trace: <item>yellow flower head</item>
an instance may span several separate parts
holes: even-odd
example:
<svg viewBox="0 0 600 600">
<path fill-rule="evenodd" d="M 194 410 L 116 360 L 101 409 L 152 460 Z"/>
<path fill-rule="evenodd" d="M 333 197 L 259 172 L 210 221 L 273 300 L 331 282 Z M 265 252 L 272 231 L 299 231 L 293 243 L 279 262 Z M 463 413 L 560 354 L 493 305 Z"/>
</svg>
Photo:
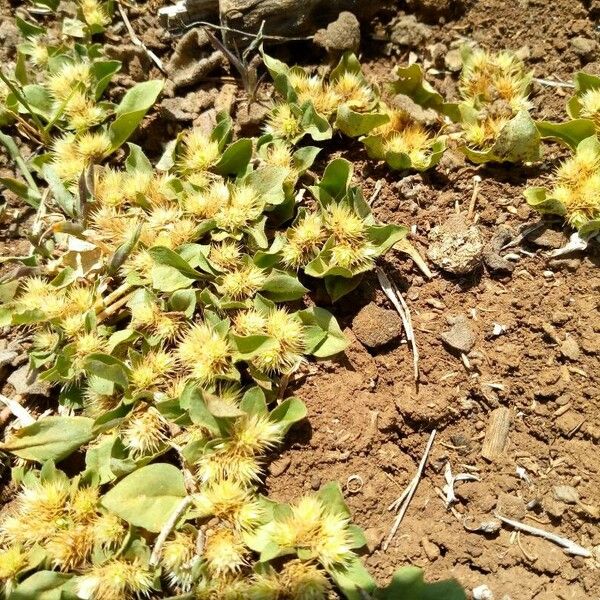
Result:
<svg viewBox="0 0 600 600">
<path fill-rule="evenodd" d="M 89 63 L 80 62 L 75 63 L 67 63 L 62 66 L 58 72 L 49 77 L 47 84 L 50 92 L 57 101 L 66 101 L 75 89 L 86 90 L 90 89 L 92 82 L 90 67 Z"/>
<path fill-rule="evenodd" d="M 597 130 L 600 129 L 600 88 L 592 88 L 587 90 L 579 97 L 580 107 L 580 117 L 593 120 Z"/>
<path fill-rule="evenodd" d="M 286 232 L 287 242 L 282 251 L 282 260 L 285 265 L 296 269 L 306 265 L 315 257 L 324 239 L 323 221 L 320 215 L 316 213 L 312 213 L 305 216 Z"/>
<path fill-rule="evenodd" d="M 482 103 L 492 103 L 497 100 L 501 100 L 507 103 L 514 112 L 529 107 L 527 96 L 530 80 L 530 75 L 526 73 L 524 65 L 515 55 L 509 52 L 491 53 L 478 49 L 472 53 L 463 66 L 460 84 L 460 93 L 464 99 L 475 104 Z"/>
<path fill-rule="evenodd" d="M 302 133 L 302 128 L 300 119 L 292 110 L 289 104 L 283 103 L 274 106 L 269 114 L 265 128 L 266 133 L 270 133 L 276 138 L 281 138 L 287 140 L 292 140 Z"/>
<path fill-rule="evenodd" d="M 196 323 L 184 333 L 177 347 L 177 355 L 181 364 L 191 377 L 197 379 L 202 383 L 210 383 L 221 377 L 225 376 L 231 369 L 233 364 L 231 347 L 226 337 L 215 330 L 210 325 L 203 323 Z"/>
<path fill-rule="evenodd" d="M 78 150 L 74 134 L 67 134 L 54 140 L 51 152 L 52 164 L 58 175 L 62 180 L 71 181 L 77 178 L 85 168 L 86 164 L 85 160 Z"/>
<path fill-rule="evenodd" d="M 84 414 L 89 417 L 95 418 L 100 416 L 107 412 L 116 408 L 122 399 L 120 395 L 108 395 L 100 394 L 90 387 L 88 387 L 84 392 Z"/>
<path fill-rule="evenodd" d="M 244 227 L 259 217 L 264 207 L 264 203 L 261 199 L 257 191 L 251 187 L 246 185 L 238 185 L 232 191 L 228 203 L 220 208 L 215 215 L 215 219 L 218 227 L 225 230 L 234 232 Z"/>
<path fill-rule="evenodd" d="M 45 547 L 55 567 L 62 571 L 66 572 L 83 567 L 89 560 L 93 547 L 94 542 L 92 529 L 85 525 L 72 525 L 67 528 L 59 531 L 49 540 Z"/>
<path fill-rule="evenodd" d="M 148 595 L 153 587 L 153 576 L 146 565 L 139 562 L 127 562 L 122 559 L 112 559 L 102 564 L 92 566 L 77 582 L 77 593 L 80 597 L 96 600 L 132 600 L 140 596 Z"/>
<path fill-rule="evenodd" d="M 0 580 L 5 581 L 14 579 L 28 564 L 29 556 L 20 546 L 14 545 L 0 551 Z"/>
<path fill-rule="evenodd" d="M 335 236 L 336 241 L 341 242 L 355 243 L 363 240 L 366 234 L 366 225 L 362 218 L 357 215 L 353 210 L 343 204 L 334 203 L 328 206 L 324 216 L 325 226 L 329 233 Z"/>
<path fill-rule="evenodd" d="M 134 390 L 139 391 L 150 391 L 164 382 L 166 378 L 172 371 L 175 365 L 175 357 L 165 350 L 156 350 L 139 357 L 132 365 L 130 373 L 130 383 Z"/>
<path fill-rule="evenodd" d="M 117 516 L 111 513 L 104 513 L 95 520 L 92 527 L 94 542 L 106 548 L 114 548 L 121 544 L 127 531 L 123 524 Z"/>
<path fill-rule="evenodd" d="M 501 131 L 510 119 L 507 117 L 487 117 L 475 123 L 467 123 L 463 124 L 464 130 L 464 136 L 467 144 L 475 149 L 483 150 L 490 146 L 497 138 Z"/>
<path fill-rule="evenodd" d="M 219 293 L 231 299 L 238 300 L 254 296 L 262 287 L 266 283 L 267 275 L 264 271 L 250 262 L 241 265 L 235 270 L 227 272 L 219 278 L 217 285 L 217 289 Z"/>
<path fill-rule="evenodd" d="M 364 81 L 362 77 L 355 73 L 349 72 L 345 72 L 338 78 L 332 84 L 334 92 L 340 97 L 341 103 L 346 104 L 350 107 L 359 111 L 368 109 L 373 101 L 373 92 L 369 85 Z"/>
<path fill-rule="evenodd" d="M 230 529 L 220 529 L 207 538 L 204 550 L 204 557 L 209 571 L 213 576 L 220 577 L 240 573 L 242 568 L 247 564 L 247 550 L 241 541 Z"/>
<path fill-rule="evenodd" d="M 82 91 L 75 90 L 64 107 L 64 112 L 69 128 L 79 132 L 87 130 L 101 123 L 105 117 L 105 111 L 99 106 Z"/>
<path fill-rule="evenodd" d="M 128 417 L 125 422 L 121 427 L 121 436 L 124 444 L 128 449 L 131 457 L 135 459 L 154 454 L 160 450 L 168 439 L 168 423 L 165 419 L 155 408 L 148 406 L 144 406 L 139 409 L 135 409 Z"/>
<path fill-rule="evenodd" d="M 269 450 L 281 443 L 283 437 L 283 433 L 281 425 L 271 420 L 268 416 L 258 415 L 246 415 L 236 419 L 229 433 L 231 439 L 228 443 L 228 447 L 231 451 L 243 456 L 252 456 L 264 454 Z"/>
<path fill-rule="evenodd" d="M 353 243 L 341 242 L 331 247 L 331 254 L 330 265 L 337 266 L 351 271 L 355 274 L 371 269 L 374 263 L 376 252 L 372 244 L 368 242 Z"/>
<path fill-rule="evenodd" d="M 275 543 L 284 548 L 302 548 L 310 551 L 313 556 L 327 569 L 337 564 L 345 564 L 352 556 L 352 537 L 348 529 L 349 521 L 344 515 L 332 511 L 320 502 L 318 498 L 311 496 L 307 496 L 302 498 L 291 507 L 291 514 L 282 520 L 278 520 L 268 523 L 265 527 Z"/>
<path fill-rule="evenodd" d="M 105 167 L 100 173 L 95 183 L 94 196 L 96 201 L 102 205 L 108 207 L 118 207 L 125 203 L 126 198 L 123 189 L 124 183 L 126 179 L 126 174 L 122 171 L 115 170 L 109 167 Z"/>
<path fill-rule="evenodd" d="M 245 485 L 256 484 L 260 479 L 262 472 L 261 466 L 255 457 L 249 456 L 241 456 L 235 452 L 235 447 L 231 451 L 227 445 L 218 451 L 202 455 L 196 463 L 197 469 L 197 475 L 200 481 L 204 483 L 212 482 L 229 479 L 239 482 Z"/>
<path fill-rule="evenodd" d="M 259 369 L 267 373 L 289 373 L 296 369 L 301 363 L 305 349 L 305 341 L 304 328 L 298 317 L 289 313 L 283 308 L 273 308 L 266 316 L 265 333 L 273 339 L 273 344 L 252 359 L 253 364 Z"/>
<path fill-rule="evenodd" d="M 25 308 L 29 310 L 40 310 L 45 313 L 48 318 L 55 318 L 65 313 L 66 301 L 63 291 L 56 288 L 40 277 L 30 277 L 25 280 L 23 287 L 23 292 L 18 296 L 17 300 Z"/>
<path fill-rule="evenodd" d="M 208 170 L 218 162 L 220 153 L 218 143 L 212 140 L 199 129 L 192 129 L 183 136 L 181 143 L 181 151 L 177 163 L 178 169 L 184 174 L 191 174 Z"/>
<path fill-rule="evenodd" d="M 299 560 L 292 560 L 285 564 L 281 573 L 280 579 L 288 597 L 294 600 L 325 600 L 329 597 L 332 587 L 324 571 L 312 564 L 303 562 Z"/>
<path fill-rule="evenodd" d="M 235 317 L 234 322 L 234 328 L 237 334 L 244 336 L 264 334 L 266 333 L 267 319 L 263 314 L 255 310 L 248 310 L 244 311 L 240 311 Z"/>
<path fill-rule="evenodd" d="M 93 485 L 79 488 L 71 495 L 70 508 L 71 515 L 74 521 L 78 523 L 88 523 L 97 517 L 99 501 L 99 489 Z"/>
<path fill-rule="evenodd" d="M 95 133 L 85 133 L 76 139 L 77 152 L 82 158 L 86 165 L 90 164 L 105 157 L 110 152 L 111 142 L 107 134 L 103 132 L 99 132 Z"/>
<path fill-rule="evenodd" d="M 162 549 L 160 561 L 163 568 L 166 572 L 167 577 L 172 586 L 180 588 L 184 591 L 188 591 L 192 586 L 194 578 L 192 571 L 193 567 L 200 559 L 196 552 L 196 535 L 191 531 L 176 531 L 171 538 L 165 542 Z"/>
<path fill-rule="evenodd" d="M 209 258 L 215 264 L 224 269 L 229 269 L 235 267 L 239 262 L 242 256 L 242 251 L 240 246 L 236 241 L 226 240 L 211 246 Z"/>
<path fill-rule="evenodd" d="M 50 56 L 48 50 L 48 46 L 43 35 L 38 35 L 33 37 L 28 38 L 30 45 L 30 49 L 29 58 L 34 65 L 38 67 L 45 68 L 48 66 L 48 61 Z"/>
<path fill-rule="evenodd" d="M 85 22 L 91 27 L 104 27 L 110 23 L 110 18 L 104 6 L 97 1 L 99 0 L 79 0 L 81 11 Z"/>
</svg>

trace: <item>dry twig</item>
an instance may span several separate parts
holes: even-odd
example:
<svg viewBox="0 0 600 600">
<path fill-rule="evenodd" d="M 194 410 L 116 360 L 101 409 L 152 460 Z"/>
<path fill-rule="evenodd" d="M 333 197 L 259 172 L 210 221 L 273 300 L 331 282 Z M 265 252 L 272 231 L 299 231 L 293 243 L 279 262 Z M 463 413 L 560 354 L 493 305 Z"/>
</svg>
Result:
<svg viewBox="0 0 600 600">
<path fill-rule="evenodd" d="M 166 73 L 165 69 L 161 60 L 153 51 L 149 50 L 139 38 L 133 29 L 127 15 L 120 2 L 117 1 L 117 6 L 122 19 L 134 45 L 140 47 L 161 71 L 161 72 Z"/>
<path fill-rule="evenodd" d="M 149 562 L 150 567 L 158 564 L 162 547 L 171 532 L 176 525 L 179 519 L 191 504 L 193 500 L 192 496 L 185 496 L 175 508 L 167 521 L 161 530 L 154 546 Z"/>
<path fill-rule="evenodd" d="M 416 474 L 402 494 L 390 507 L 391 510 L 399 507 L 399 511 L 388 535 L 382 546 L 384 551 L 387 549 L 392 539 L 397 531 L 406 512 L 420 480 L 437 432 L 435 428 L 431 433 Z"/>
<path fill-rule="evenodd" d="M 378 279 L 384 292 L 401 317 L 405 331 L 407 340 L 412 347 L 413 355 L 414 379 L 418 382 L 419 376 L 419 355 L 417 346 L 409 308 L 395 284 L 391 282 L 386 273 L 382 269 L 378 267 L 377 272 Z"/>
<path fill-rule="evenodd" d="M 496 513 L 495 516 L 504 523 L 516 529 L 551 541 L 563 547 L 568 553 L 576 556 L 580 556 L 588 558 L 592 556 L 590 551 L 572 541 L 558 535 L 526 524 L 521 522 L 510 519 Z"/>
<path fill-rule="evenodd" d="M 35 418 L 31 415 L 27 409 L 17 401 L 0 394 L 0 400 L 17 419 L 21 422 L 23 426 L 28 426 L 33 424 L 36 422 Z"/>
</svg>

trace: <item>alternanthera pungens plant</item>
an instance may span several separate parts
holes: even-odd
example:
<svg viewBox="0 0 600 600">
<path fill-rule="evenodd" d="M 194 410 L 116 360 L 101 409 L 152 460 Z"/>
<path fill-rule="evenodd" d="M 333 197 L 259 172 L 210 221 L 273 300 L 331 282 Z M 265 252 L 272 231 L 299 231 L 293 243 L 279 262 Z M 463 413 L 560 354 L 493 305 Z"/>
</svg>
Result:
<svg viewBox="0 0 600 600">
<path fill-rule="evenodd" d="M 496 53 L 463 47 L 463 64 L 459 85 L 460 101 L 447 103 L 425 80 L 421 67 L 415 64 L 405 68 L 397 68 L 396 73 L 397 78 L 392 85 L 394 92 L 408 95 L 425 108 L 433 108 L 452 121 L 461 125 L 461 132 L 455 136 L 459 142 L 459 147 L 471 161 L 476 163 L 495 162 L 530 162 L 540 159 L 540 135 L 529 113 L 530 106 L 528 95 L 532 75 L 526 71 L 524 65 L 514 54 L 507 51 Z"/>
<path fill-rule="evenodd" d="M 323 358 L 341 350 L 345 343 L 335 319 L 325 310 L 287 305 L 306 294 L 297 271 L 324 278 L 333 296 L 346 292 L 379 255 L 404 237 L 404 228 L 376 225 L 358 188 L 351 185 L 351 167 L 346 161 L 333 161 L 312 190 L 317 206 L 298 206 L 297 181 L 316 157 L 316 148 L 296 148 L 279 140 L 262 139 L 255 154 L 252 140 L 231 141 L 231 121 L 221 117 L 214 132 L 186 131 L 169 147 L 156 170 L 138 147 L 131 144 L 124 168 L 107 164 L 102 139 L 86 140 L 89 160 L 72 169 L 73 176 L 49 177 L 53 187 L 46 200 L 54 218 L 61 211 L 68 217 L 52 225 L 53 245 L 48 255 L 36 256 L 36 271 L 28 278 L 3 285 L 1 323 L 27 327 L 32 336 L 31 366 L 46 380 L 60 386 L 61 415 L 38 418 L 33 425 L 19 429 L 4 442 L 3 450 L 25 462 L 13 472 L 20 491 L 0 527 L 3 533 L 0 572 L 7 591 L 32 600 L 50 589 L 64 598 L 106 600 L 150 597 L 326 599 L 336 586 L 349 598 L 393 598 L 405 592 L 426 589 L 418 572 L 405 573 L 385 589 L 379 589 L 356 557 L 365 540 L 352 523 L 336 485 L 287 505 L 276 505 L 257 494 L 265 462 L 291 425 L 306 415 L 302 402 L 285 396 L 281 379 L 293 373 L 310 354 Z M 68 478 L 53 465 L 73 455 L 84 456 L 85 466 L 78 479 Z M 72 140 L 51 155 L 54 174 L 71 158 Z M 35 537 L 10 536 L 35 514 L 41 515 Z M 453 585 L 426 587 L 445 599 L 464 595 Z"/>
</svg>

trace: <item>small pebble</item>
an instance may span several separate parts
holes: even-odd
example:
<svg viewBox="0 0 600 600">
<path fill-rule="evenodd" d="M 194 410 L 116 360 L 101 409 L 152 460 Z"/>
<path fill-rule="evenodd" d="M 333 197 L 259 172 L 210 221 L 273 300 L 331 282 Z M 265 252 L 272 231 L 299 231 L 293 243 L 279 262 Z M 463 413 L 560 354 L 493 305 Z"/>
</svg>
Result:
<svg viewBox="0 0 600 600">
<path fill-rule="evenodd" d="M 439 547 L 428 539 L 429 538 L 425 537 L 421 539 L 421 544 L 426 555 L 429 561 L 435 561 L 439 557 L 441 553 Z"/>
<path fill-rule="evenodd" d="M 580 349 L 578 344 L 576 340 L 573 336 L 568 335 L 561 345 L 560 349 L 562 355 L 570 360 L 575 361 L 579 359 L 580 355 Z"/>
<path fill-rule="evenodd" d="M 568 504 L 577 504 L 579 501 L 579 493 L 576 488 L 566 485 L 559 485 L 553 487 L 553 495 L 555 499 L 561 502 Z"/>
</svg>

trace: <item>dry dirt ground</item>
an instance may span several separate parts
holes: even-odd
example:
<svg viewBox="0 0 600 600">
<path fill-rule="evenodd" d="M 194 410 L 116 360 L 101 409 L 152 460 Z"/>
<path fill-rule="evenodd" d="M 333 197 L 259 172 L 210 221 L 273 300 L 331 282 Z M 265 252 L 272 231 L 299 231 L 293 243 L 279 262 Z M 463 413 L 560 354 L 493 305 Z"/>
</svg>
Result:
<svg viewBox="0 0 600 600">
<path fill-rule="evenodd" d="M 265 489 L 277 500 L 288 500 L 334 479 L 342 483 L 355 521 L 366 530 L 369 541 L 368 565 L 382 582 L 406 563 L 422 566 L 430 579 L 455 577 L 468 589 L 487 584 L 497 600 L 577 600 L 600 598 L 600 573 L 597 562 L 569 556 L 549 541 L 513 532 L 506 526 L 492 533 L 472 532 L 479 524 L 494 521 L 494 512 L 558 533 L 589 548 L 599 547 L 600 463 L 598 459 L 600 379 L 599 256 L 595 250 L 560 261 L 549 260 L 547 251 L 565 242 L 558 223 L 537 238 L 511 248 L 513 273 L 491 271 L 483 266 L 464 279 L 436 271 L 428 281 L 404 255 L 393 252 L 381 263 L 401 289 L 411 310 L 421 361 L 419 386 L 413 380 L 412 357 L 395 315 L 373 275 L 333 309 L 351 342 L 346 354 L 333 361 L 309 364 L 289 385 L 308 405 L 309 420 L 293 432 L 281 454 L 270 466 Z M 487 49 L 516 49 L 539 78 L 567 81 L 581 67 L 600 75 L 600 40 L 592 7 L 577 0 L 473 0 L 457 10 L 427 15 L 417 11 L 417 25 L 405 16 L 415 14 L 404 5 L 378 25 L 364 27 L 363 59 L 369 76 L 383 85 L 395 64 L 404 64 L 411 53 L 439 72 L 429 79 L 450 98 L 455 93 L 456 75 L 447 70 L 446 53 L 470 39 Z M 373 209 L 379 220 L 412 226 L 412 241 L 425 255 L 428 231 L 460 209 L 466 211 L 472 196 L 474 174 L 482 179 L 475 212 L 487 241 L 502 227 L 510 227 L 515 237 L 520 227 L 538 220 L 523 201 L 523 189 L 546 180 L 564 151 L 547 144 L 543 161 L 530 168 L 500 167 L 474 168 L 451 150 L 434 172 L 402 178 L 368 161 L 359 143 L 340 142 L 335 153 L 355 162 L 357 176 L 367 195 L 382 181 Z M 178 128 L 201 118 L 201 112 L 232 91 L 232 83 L 217 71 L 214 80 L 177 92 L 150 118 L 142 135 L 147 141 L 158 130 L 165 140 Z M 411 480 L 433 428 L 438 430 L 425 473 L 399 530 L 386 551 L 381 548 L 394 517 L 387 508 Z M 505 453 L 494 461 L 480 456 L 492 412 L 500 407 L 509 409 L 511 422 Z M 533 96 L 535 117 L 561 119 L 570 89 L 535 84 Z M 159 28 L 153 15 L 143 12 L 131 22 L 147 43 L 167 59 L 175 41 Z M 446 464 L 454 474 L 468 472 L 479 479 L 456 484 L 457 501 L 450 512 L 436 490 L 443 488 Z M 458 320 L 472 347 L 463 357 L 443 343 L 442 337 Z M 17 226 L 2 228 L 0 252 L 7 253 L 19 243 Z M 150 70 L 134 51 L 126 74 L 134 79 Z M 390 31 L 397 31 L 396 44 L 388 42 Z"/>
</svg>

